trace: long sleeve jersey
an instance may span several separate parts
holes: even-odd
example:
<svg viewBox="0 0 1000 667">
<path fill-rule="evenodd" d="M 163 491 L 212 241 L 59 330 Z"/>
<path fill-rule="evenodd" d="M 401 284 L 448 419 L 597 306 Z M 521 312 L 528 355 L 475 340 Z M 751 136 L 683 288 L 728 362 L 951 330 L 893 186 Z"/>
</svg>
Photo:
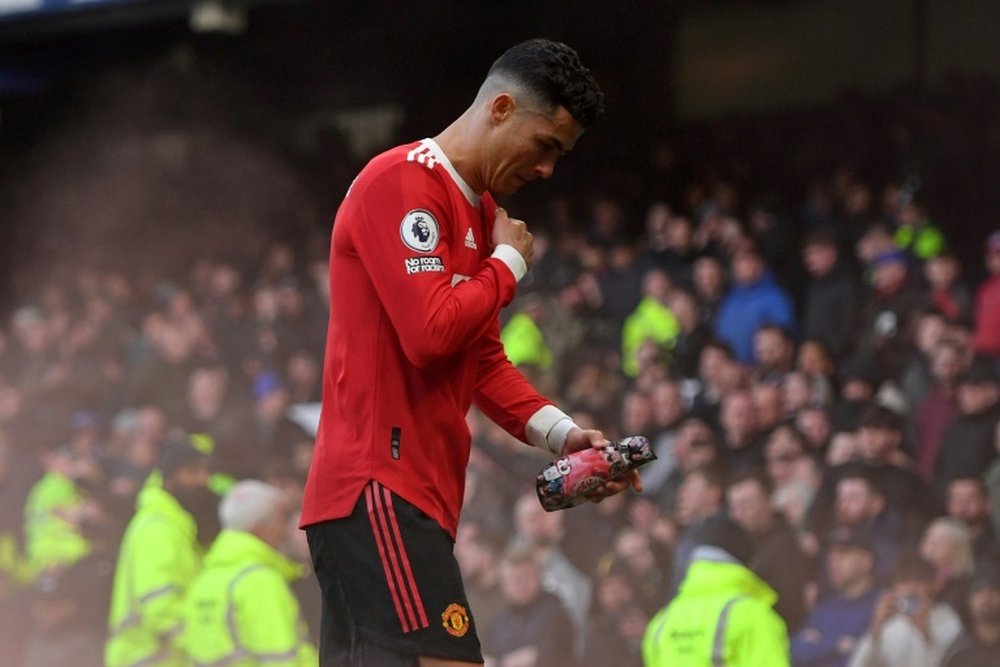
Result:
<svg viewBox="0 0 1000 667">
<path fill-rule="evenodd" d="M 354 180 L 335 217 L 330 256 L 331 305 L 324 364 L 322 413 L 303 505 L 302 526 L 350 515 L 364 485 L 372 478 L 420 508 L 454 537 L 460 512 L 471 439 L 465 416 L 473 403 L 517 439 L 558 451 L 573 424 L 566 415 L 537 393 L 506 358 L 499 336 L 499 310 L 510 301 L 527 266 L 512 246 L 491 244 L 496 205 L 489 193 L 478 195 L 466 184 L 435 141 L 426 140 L 392 149 L 374 158 Z"/>
</svg>

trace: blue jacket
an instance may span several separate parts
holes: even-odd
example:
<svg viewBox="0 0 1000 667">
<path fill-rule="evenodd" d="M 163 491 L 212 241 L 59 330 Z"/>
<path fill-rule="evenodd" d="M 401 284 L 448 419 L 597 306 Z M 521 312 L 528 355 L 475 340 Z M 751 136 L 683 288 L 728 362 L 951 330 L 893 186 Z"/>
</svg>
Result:
<svg viewBox="0 0 1000 667">
<path fill-rule="evenodd" d="M 766 324 L 776 324 L 792 331 L 795 326 L 793 304 L 787 292 L 778 284 L 768 270 L 757 282 L 745 284 L 735 284 L 724 298 L 715 317 L 714 328 L 716 336 L 731 346 L 738 361 L 745 363 L 754 363 L 753 337 L 758 328 Z"/>
<path fill-rule="evenodd" d="M 831 597 L 816 606 L 803 626 L 791 639 L 791 654 L 793 667 L 845 667 L 856 642 L 869 630 L 875 605 L 881 594 L 881 590 L 873 587 L 866 595 L 854 600 L 848 600 L 839 596 Z"/>
</svg>

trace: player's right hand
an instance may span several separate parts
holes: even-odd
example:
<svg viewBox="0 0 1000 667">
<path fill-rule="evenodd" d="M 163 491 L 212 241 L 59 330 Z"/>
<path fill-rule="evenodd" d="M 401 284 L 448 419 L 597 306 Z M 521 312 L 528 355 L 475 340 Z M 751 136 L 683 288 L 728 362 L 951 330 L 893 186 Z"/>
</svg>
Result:
<svg viewBox="0 0 1000 667">
<path fill-rule="evenodd" d="M 506 244 L 515 248 L 523 258 L 527 266 L 531 267 L 533 259 L 533 235 L 528 231 L 524 221 L 509 217 L 506 211 L 501 207 L 497 207 L 492 236 L 494 247 L 501 244 Z"/>
</svg>

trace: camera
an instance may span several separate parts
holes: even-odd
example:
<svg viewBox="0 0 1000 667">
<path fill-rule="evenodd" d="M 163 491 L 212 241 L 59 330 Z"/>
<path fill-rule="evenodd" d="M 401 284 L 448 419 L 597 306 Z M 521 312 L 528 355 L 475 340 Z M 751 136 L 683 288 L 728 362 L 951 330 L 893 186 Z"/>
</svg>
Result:
<svg viewBox="0 0 1000 667">
<path fill-rule="evenodd" d="M 900 613 L 911 616 L 915 615 L 921 607 L 921 599 L 917 596 L 910 595 L 906 596 L 900 596 L 896 601 L 896 610 Z"/>
</svg>

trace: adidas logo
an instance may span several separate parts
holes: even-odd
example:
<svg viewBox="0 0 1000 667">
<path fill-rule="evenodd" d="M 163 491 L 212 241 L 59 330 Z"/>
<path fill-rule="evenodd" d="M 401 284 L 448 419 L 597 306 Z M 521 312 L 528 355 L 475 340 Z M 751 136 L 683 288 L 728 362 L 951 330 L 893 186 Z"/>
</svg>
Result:
<svg viewBox="0 0 1000 667">
<path fill-rule="evenodd" d="M 471 249 L 477 250 L 478 248 L 471 227 L 470 226 L 465 237 L 465 246 Z"/>
</svg>

